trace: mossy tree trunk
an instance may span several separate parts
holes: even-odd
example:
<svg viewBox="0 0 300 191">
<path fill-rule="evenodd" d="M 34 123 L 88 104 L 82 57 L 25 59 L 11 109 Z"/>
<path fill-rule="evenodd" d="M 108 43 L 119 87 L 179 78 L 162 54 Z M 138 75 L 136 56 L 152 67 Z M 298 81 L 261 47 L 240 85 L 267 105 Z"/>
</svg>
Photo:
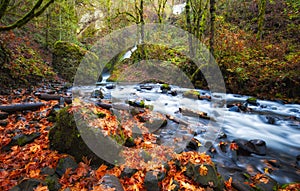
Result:
<svg viewBox="0 0 300 191">
<path fill-rule="evenodd" d="M 214 56 L 214 34 L 215 30 L 214 32 L 215 16 L 215 10 L 216 12 L 215 4 L 215 0 L 210 0 L 210 38 L 209 42 L 210 50 L 211 55 Z"/>
<path fill-rule="evenodd" d="M 195 53 L 194 54 L 194 49 L 192 35 L 192 31 L 191 14 L 191 0 L 187 0 L 186 3 L 185 9 L 186 13 L 186 24 L 187 30 L 189 33 L 188 37 L 189 47 L 189 52 L 192 57 L 194 57 Z"/>
<path fill-rule="evenodd" d="M 266 0 L 260 0 L 258 6 L 259 11 L 258 14 L 258 26 L 257 39 L 262 39 L 263 29 L 265 17 L 266 5 Z"/>
</svg>

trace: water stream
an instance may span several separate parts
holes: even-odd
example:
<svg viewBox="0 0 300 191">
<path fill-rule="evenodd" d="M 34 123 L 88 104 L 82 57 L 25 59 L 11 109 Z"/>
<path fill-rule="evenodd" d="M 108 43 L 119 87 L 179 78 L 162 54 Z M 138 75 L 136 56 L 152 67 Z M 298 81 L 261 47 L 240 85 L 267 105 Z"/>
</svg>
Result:
<svg viewBox="0 0 300 191">
<path fill-rule="evenodd" d="M 224 173 L 228 175 L 232 175 L 232 170 L 223 170 L 229 168 L 248 169 L 250 165 L 257 172 L 263 173 L 267 166 L 265 161 L 274 160 L 279 162 L 281 167 L 276 167 L 270 176 L 278 182 L 283 184 L 289 182 L 300 181 L 299 166 L 299 162 L 296 157 L 300 155 L 300 105 L 296 104 L 285 104 L 278 102 L 263 100 L 257 100 L 258 106 L 250 105 L 246 107 L 252 111 L 240 112 L 233 111 L 228 107 L 229 103 L 244 103 L 249 96 L 229 94 L 224 96 L 227 103 L 219 107 L 214 107 L 212 101 L 208 100 L 199 100 L 183 97 L 183 93 L 189 89 L 173 86 L 171 91 L 176 91 L 177 95 L 172 95 L 161 91 L 160 84 L 147 84 L 150 88 L 144 90 L 140 84 L 114 84 L 112 89 L 112 84 L 107 82 L 109 74 L 104 74 L 102 82 L 97 86 L 81 87 L 80 90 L 84 92 L 82 95 L 90 95 L 96 89 L 100 89 L 104 94 L 104 99 L 110 100 L 114 104 L 120 103 L 124 104 L 128 99 L 140 99 L 145 100 L 145 105 L 152 105 L 154 111 L 174 116 L 188 123 L 188 128 L 182 128 L 182 126 L 169 120 L 167 126 L 156 132 L 157 136 L 161 138 L 161 144 L 174 145 L 174 138 L 181 136 L 186 136 L 186 142 L 177 145 L 183 150 L 186 145 L 193 137 L 204 142 L 208 140 L 212 141 L 213 146 L 217 148 L 219 143 L 221 141 L 231 141 L 237 139 L 254 140 L 256 139 L 265 141 L 267 148 L 267 152 L 265 156 L 253 155 L 245 157 L 242 156 L 237 159 L 232 158 L 231 153 L 222 153 L 217 149 L 217 153 L 212 154 L 213 159 Z M 198 118 L 184 115 L 179 112 L 179 108 L 186 108 L 195 111 L 204 112 L 218 120 L 212 123 L 208 120 Z M 228 136 L 222 140 L 217 138 L 220 133 L 224 133 Z M 197 90 L 203 95 L 210 95 L 210 91 Z M 208 137 L 205 137 L 208 131 L 212 134 Z M 195 132 L 201 132 L 192 134 L 188 130 Z"/>
</svg>

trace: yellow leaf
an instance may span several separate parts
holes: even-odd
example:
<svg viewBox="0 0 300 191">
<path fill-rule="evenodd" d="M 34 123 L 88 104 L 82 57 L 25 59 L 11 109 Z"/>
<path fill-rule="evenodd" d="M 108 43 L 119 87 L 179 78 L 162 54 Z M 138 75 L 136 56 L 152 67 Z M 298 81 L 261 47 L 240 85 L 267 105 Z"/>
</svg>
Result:
<svg viewBox="0 0 300 191">
<path fill-rule="evenodd" d="M 199 169 L 199 172 L 201 176 L 206 176 L 208 172 L 208 170 L 206 166 L 202 165 L 201 165 Z"/>
</svg>

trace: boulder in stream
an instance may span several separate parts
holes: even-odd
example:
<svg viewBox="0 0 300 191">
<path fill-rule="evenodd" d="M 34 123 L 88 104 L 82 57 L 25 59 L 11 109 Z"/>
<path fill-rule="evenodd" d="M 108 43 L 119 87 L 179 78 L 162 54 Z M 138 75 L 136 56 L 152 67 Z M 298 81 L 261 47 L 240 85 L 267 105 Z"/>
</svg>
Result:
<svg viewBox="0 0 300 191">
<path fill-rule="evenodd" d="M 247 156 L 251 154 L 263 155 L 267 155 L 266 154 L 267 149 L 265 141 L 257 139 L 252 140 L 248 141 L 243 139 L 237 139 L 233 141 L 237 144 L 238 148 L 237 152 L 239 154 L 237 155 L 242 155 Z"/>
</svg>

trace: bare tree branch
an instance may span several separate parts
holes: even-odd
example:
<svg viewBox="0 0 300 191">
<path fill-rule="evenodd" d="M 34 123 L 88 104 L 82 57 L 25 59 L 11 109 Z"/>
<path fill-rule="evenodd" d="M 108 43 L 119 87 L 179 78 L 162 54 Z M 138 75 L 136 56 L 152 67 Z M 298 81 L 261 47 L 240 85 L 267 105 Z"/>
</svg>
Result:
<svg viewBox="0 0 300 191">
<path fill-rule="evenodd" d="M 36 17 L 40 16 L 47 8 L 51 4 L 55 1 L 53 0 L 49 0 L 46 4 L 42 6 L 42 4 L 44 0 L 38 0 L 31 10 L 27 13 L 21 18 L 12 24 L 3 26 L 0 26 L 0 31 L 7 31 L 16 28 L 20 27 L 26 24 L 31 20 Z M 1 8 L 5 9 L 3 13 L 2 11 L 0 12 L 4 14 L 2 16 L 2 17 L 6 14 L 4 13 L 8 6 L 7 4 L 6 9 L 5 7 L 5 3 L 7 2 L 9 3 L 10 0 L 2 0 L 0 6 L 0 10 Z"/>
</svg>

